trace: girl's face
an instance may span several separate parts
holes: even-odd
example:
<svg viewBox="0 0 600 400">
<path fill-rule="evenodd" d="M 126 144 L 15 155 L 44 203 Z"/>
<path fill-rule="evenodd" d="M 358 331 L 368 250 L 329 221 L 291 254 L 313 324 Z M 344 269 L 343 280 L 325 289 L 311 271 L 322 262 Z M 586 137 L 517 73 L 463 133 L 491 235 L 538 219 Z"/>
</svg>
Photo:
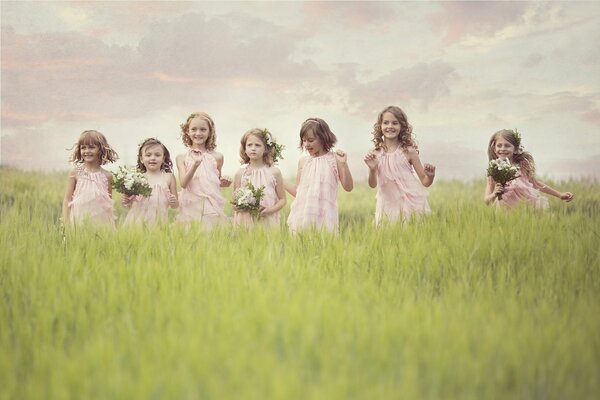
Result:
<svg viewBox="0 0 600 400">
<path fill-rule="evenodd" d="M 80 150 L 81 157 L 85 164 L 94 165 L 100 162 L 100 147 L 97 145 L 92 143 L 90 144 L 81 144 L 79 148 Z"/>
<path fill-rule="evenodd" d="M 503 159 L 507 159 L 512 162 L 515 151 L 515 146 L 505 139 L 503 135 L 498 135 L 495 141 L 494 152 L 497 158 Z"/>
<path fill-rule="evenodd" d="M 207 121 L 198 117 L 194 117 L 190 122 L 187 134 L 190 139 L 192 143 L 192 147 L 200 147 L 204 146 L 209 137 L 210 133 L 210 129 L 209 125 Z"/>
<path fill-rule="evenodd" d="M 320 139 L 315 135 L 313 130 L 309 128 L 302 139 L 303 146 L 306 150 L 312 156 L 318 156 L 324 154 L 324 148 L 322 143 Z"/>
<path fill-rule="evenodd" d="M 386 112 L 382 114 L 381 128 L 384 138 L 390 140 L 394 140 L 398 138 L 400 134 L 401 125 L 398 119 L 390 112 Z"/>
<path fill-rule="evenodd" d="M 245 153 L 251 161 L 255 161 L 262 160 L 266 149 L 262 140 L 252 134 L 247 137 L 245 148 Z"/>
<path fill-rule="evenodd" d="M 164 150 L 162 145 L 156 144 L 146 146 L 142 149 L 141 160 L 142 163 L 145 167 L 148 172 L 157 172 L 161 170 L 162 165 L 164 161 Z"/>
</svg>

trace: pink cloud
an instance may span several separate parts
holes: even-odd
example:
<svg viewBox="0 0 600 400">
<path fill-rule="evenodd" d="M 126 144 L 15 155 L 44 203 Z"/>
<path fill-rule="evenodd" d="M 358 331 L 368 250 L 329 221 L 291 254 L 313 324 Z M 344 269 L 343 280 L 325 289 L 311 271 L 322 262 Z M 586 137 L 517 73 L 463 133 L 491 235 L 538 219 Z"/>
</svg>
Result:
<svg viewBox="0 0 600 400">
<path fill-rule="evenodd" d="M 290 59 L 296 45 L 295 38 L 291 32 L 267 22 L 242 15 L 208 19 L 200 14 L 188 14 L 174 20 L 153 25 L 140 42 L 139 47 L 109 45 L 90 35 L 79 33 L 18 34 L 11 26 L 2 28 L 2 123 L 10 126 L 95 115 L 106 115 L 116 118 L 136 116 L 166 107 L 182 104 L 206 102 L 216 93 L 244 88 L 251 88 L 271 93 L 279 89 L 301 88 L 304 80 L 320 79 L 320 70 L 310 62 L 298 63 Z"/>
<path fill-rule="evenodd" d="M 594 125 L 600 126 L 600 109 L 595 108 L 582 114 L 581 115 L 581 119 L 584 121 Z"/>
<path fill-rule="evenodd" d="M 523 2 L 441 2 L 439 12 L 434 13 L 430 18 L 431 25 L 434 30 L 445 34 L 444 39 L 446 43 L 455 43 L 468 36 L 491 36 L 505 27 L 520 22 L 525 11 L 530 7 L 529 3 Z"/>
</svg>

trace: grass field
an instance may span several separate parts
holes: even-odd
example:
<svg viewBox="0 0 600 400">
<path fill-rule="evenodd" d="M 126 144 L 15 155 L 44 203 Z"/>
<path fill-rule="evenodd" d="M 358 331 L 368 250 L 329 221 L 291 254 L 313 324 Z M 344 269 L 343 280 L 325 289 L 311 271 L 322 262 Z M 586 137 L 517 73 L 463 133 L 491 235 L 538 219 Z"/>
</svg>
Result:
<svg viewBox="0 0 600 400">
<path fill-rule="evenodd" d="M 231 398 L 280 399 L 592 399 L 600 395 L 600 266 L 599 247 L 600 183 L 577 181 L 555 183 L 577 194 L 571 205 L 552 198 L 549 211 L 538 213 L 525 209 L 507 214 L 482 205 L 484 182 L 436 182 L 429 190 L 433 214 L 425 220 L 405 226 L 373 228 L 374 192 L 360 183 L 351 194 L 340 194 L 341 233 L 337 236 L 309 234 L 292 237 L 286 231 L 239 233 L 226 228 L 209 233 L 177 229 L 97 231 L 79 230 L 64 242 L 57 226 L 67 174 L 28 173 L 2 168 L 0 174 L 0 399 L 227 399 Z"/>
</svg>

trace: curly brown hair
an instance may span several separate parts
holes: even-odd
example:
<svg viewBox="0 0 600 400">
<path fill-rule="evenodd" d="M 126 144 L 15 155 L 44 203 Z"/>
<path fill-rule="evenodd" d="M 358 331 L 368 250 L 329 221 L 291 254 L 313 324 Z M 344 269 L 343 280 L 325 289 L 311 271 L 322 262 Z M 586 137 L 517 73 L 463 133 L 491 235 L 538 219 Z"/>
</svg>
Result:
<svg viewBox="0 0 600 400">
<path fill-rule="evenodd" d="M 208 151 L 213 151 L 216 147 L 216 132 L 215 125 L 211 117 L 207 113 L 201 112 L 195 112 L 189 115 L 185 123 L 180 125 L 181 129 L 181 136 L 183 142 L 186 147 L 192 147 L 192 141 L 188 134 L 191 121 L 195 118 L 199 118 L 207 122 L 209 126 L 209 135 L 205 143 L 205 146 Z"/>
<path fill-rule="evenodd" d="M 323 146 L 324 151 L 327 152 L 335 145 L 337 141 L 337 137 L 331 130 L 328 125 L 323 119 L 319 118 L 309 118 L 304 121 L 301 127 L 300 134 L 300 141 L 299 148 L 302 149 L 303 147 L 303 139 L 309 130 L 312 130 L 314 134 L 321 142 Z"/>
<path fill-rule="evenodd" d="M 101 165 L 116 161 L 119 157 L 115 150 L 109 145 L 105 136 L 101 133 L 95 130 L 87 130 L 82 132 L 77 142 L 71 147 L 72 153 L 68 161 L 76 164 L 80 164 L 84 162 L 80 149 L 82 145 L 93 145 L 99 147 L 100 151 L 100 161 Z"/>
<path fill-rule="evenodd" d="M 488 160 L 498 159 L 495 153 L 495 147 L 498 136 L 502 136 L 507 141 L 515 147 L 515 151 L 513 155 L 513 159 L 514 163 L 518 164 L 522 174 L 530 178 L 535 178 L 535 163 L 532 154 L 524 151 L 520 143 L 520 138 L 515 131 L 507 129 L 502 129 L 491 136 L 488 146 Z"/>
<path fill-rule="evenodd" d="M 250 160 L 245 151 L 246 143 L 249 137 L 253 136 L 259 139 L 263 145 L 265 149 L 263 156 L 263 161 L 266 165 L 271 166 L 273 165 L 273 147 L 269 147 L 267 141 L 267 135 L 272 135 L 267 131 L 263 129 L 255 128 L 244 133 L 241 139 L 240 144 L 241 144 L 240 149 L 241 164 L 248 164 Z"/>
<path fill-rule="evenodd" d="M 372 133 L 373 137 L 372 141 L 376 150 L 382 149 L 387 150 L 383 140 L 384 136 L 381 127 L 384 113 L 389 112 L 398 120 L 401 126 L 399 137 L 400 146 L 404 149 L 412 146 L 418 152 L 418 147 L 412 129 L 412 127 L 408 122 L 407 116 L 402 109 L 396 106 L 388 106 L 379 113 L 377 121 L 373 126 L 374 130 Z"/>
<path fill-rule="evenodd" d="M 165 172 L 171 173 L 173 165 L 169 152 L 165 145 L 156 138 L 147 138 L 139 145 L 137 161 L 137 168 L 143 172 L 146 172 L 147 170 L 145 166 L 142 162 L 142 155 L 145 148 L 150 146 L 159 145 L 163 148 L 164 159 L 160 169 Z"/>
</svg>

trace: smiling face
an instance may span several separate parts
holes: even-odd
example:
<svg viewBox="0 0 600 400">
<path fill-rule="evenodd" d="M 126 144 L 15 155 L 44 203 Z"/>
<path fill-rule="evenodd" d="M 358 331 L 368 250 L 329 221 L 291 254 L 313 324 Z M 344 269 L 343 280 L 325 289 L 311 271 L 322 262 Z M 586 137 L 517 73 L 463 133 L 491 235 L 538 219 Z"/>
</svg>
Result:
<svg viewBox="0 0 600 400">
<path fill-rule="evenodd" d="M 264 144 L 262 140 L 255 135 L 251 134 L 247 138 L 245 146 L 245 154 L 247 155 L 251 162 L 254 161 L 262 160 L 264 156 L 266 149 Z"/>
<path fill-rule="evenodd" d="M 390 112 L 385 112 L 382 116 L 381 124 L 381 128 L 384 138 L 388 140 L 395 140 L 399 137 L 401 129 L 401 125 L 399 120 Z"/>
<path fill-rule="evenodd" d="M 100 164 L 100 147 L 93 143 L 86 143 L 79 146 L 81 158 L 85 164 L 89 165 L 93 165 Z"/>
<path fill-rule="evenodd" d="M 507 140 L 503 135 L 499 134 L 495 137 L 494 152 L 497 158 L 502 159 L 508 159 L 512 164 L 514 155 L 516 149 L 514 145 Z"/>
<path fill-rule="evenodd" d="M 205 147 L 205 145 L 211 134 L 209 125 L 207 121 L 199 117 L 195 117 L 190 121 L 188 130 L 186 134 L 190 139 L 192 144 L 191 148 L 201 148 Z"/>
<path fill-rule="evenodd" d="M 148 172 L 156 172 L 160 171 L 163 164 L 165 158 L 163 146 L 159 144 L 148 145 L 143 147 L 141 154 L 141 162 L 145 167 Z"/>
<path fill-rule="evenodd" d="M 302 138 L 302 143 L 305 150 L 312 156 L 318 156 L 324 154 L 324 149 L 323 145 L 321 141 L 314 133 L 313 129 L 308 129 L 305 134 Z"/>
</svg>

